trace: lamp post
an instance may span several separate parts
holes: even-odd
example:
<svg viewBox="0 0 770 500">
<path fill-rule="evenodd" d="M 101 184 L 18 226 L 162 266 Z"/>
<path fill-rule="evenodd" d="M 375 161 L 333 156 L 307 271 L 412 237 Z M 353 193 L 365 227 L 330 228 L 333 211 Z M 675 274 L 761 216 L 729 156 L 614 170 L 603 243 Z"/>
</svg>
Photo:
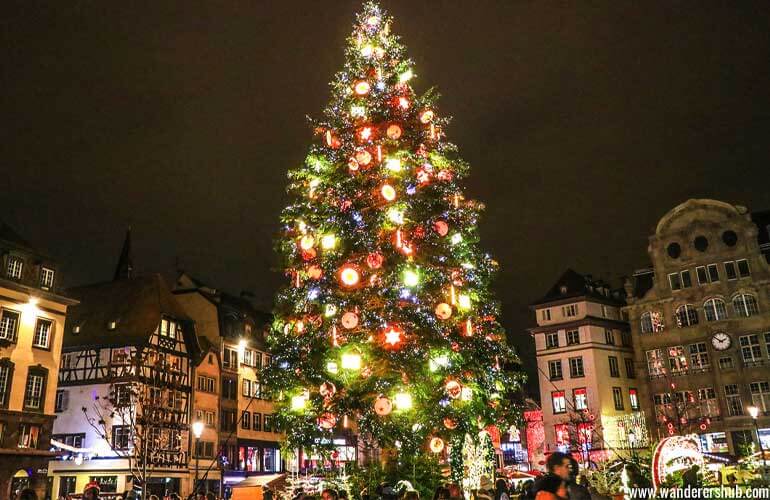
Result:
<svg viewBox="0 0 770 500">
<path fill-rule="evenodd" d="M 199 467 L 200 445 L 200 440 L 204 427 L 204 423 L 200 421 L 197 421 L 192 424 L 192 430 L 195 437 L 195 446 L 194 448 L 196 460 L 195 463 L 195 480 L 194 484 L 193 493 L 196 494 L 199 488 L 198 481 L 199 483 Z"/>
<path fill-rule="evenodd" d="M 766 469 L 767 465 L 766 463 L 765 452 L 761 438 L 759 432 L 758 424 L 759 408 L 755 406 L 749 406 L 747 410 L 753 421 L 762 459 L 763 466 L 762 473 L 762 477 L 765 477 Z"/>
</svg>

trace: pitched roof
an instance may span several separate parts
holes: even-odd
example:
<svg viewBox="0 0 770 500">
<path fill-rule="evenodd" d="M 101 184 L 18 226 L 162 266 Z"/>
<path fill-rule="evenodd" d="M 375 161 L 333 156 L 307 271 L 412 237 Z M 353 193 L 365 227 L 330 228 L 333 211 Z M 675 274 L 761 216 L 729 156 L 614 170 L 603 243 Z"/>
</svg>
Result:
<svg viewBox="0 0 770 500">
<path fill-rule="evenodd" d="M 113 280 L 126 279 L 130 279 L 133 275 L 134 268 L 133 265 L 131 245 L 131 230 L 130 226 L 127 230 L 124 241 L 114 275 Z"/>
<path fill-rule="evenodd" d="M 569 267 L 551 288 L 547 291 L 545 295 L 531 305 L 536 305 L 573 298 L 582 297 L 588 297 L 598 301 L 618 305 L 623 305 L 623 300 L 615 293 L 611 290 L 607 284 L 600 281 L 595 281 L 591 279 L 590 275 L 581 275 Z"/>
<path fill-rule="evenodd" d="M 159 324 L 162 316 L 169 316 L 184 322 L 185 341 L 190 351 L 198 351 L 197 339 L 194 333 L 194 322 L 184 313 L 160 274 L 151 275 L 72 288 L 67 290 L 69 295 L 80 300 L 80 304 L 68 309 L 63 342 L 63 349 L 88 345 L 105 347 L 112 346 L 142 345 L 146 343 Z M 114 330 L 108 329 L 108 324 L 114 320 L 118 323 Z M 80 326 L 78 334 L 73 333 L 74 326 Z"/>
<path fill-rule="evenodd" d="M 0 220 L 0 241 L 6 243 L 10 246 L 42 257 L 49 257 L 47 253 L 42 251 L 31 244 L 21 236 L 11 227 Z"/>
</svg>

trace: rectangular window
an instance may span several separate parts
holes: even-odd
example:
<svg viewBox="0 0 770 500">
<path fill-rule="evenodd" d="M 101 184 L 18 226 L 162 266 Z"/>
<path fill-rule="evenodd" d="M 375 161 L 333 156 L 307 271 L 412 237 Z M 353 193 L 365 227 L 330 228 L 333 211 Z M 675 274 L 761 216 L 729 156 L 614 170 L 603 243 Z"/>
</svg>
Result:
<svg viewBox="0 0 770 500">
<path fill-rule="evenodd" d="M 548 362 L 549 370 L 549 376 L 550 380 L 561 380 L 563 377 L 562 368 L 562 364 L 561 360 L 553 360 Z"/>
<path fill-rule="evenodd" d="M 545 335 L 546 341 L 546 347 L 547 349 L 556 348 L 559 346 L 558 337 L 558 332 L 554 332 L 552 333 L 548 333 Z"/>
<path fill-rule="evenodd" d="M 690 364 L 695 369 L 704 369 L 710 366 L 706 343 L 704 342 L 694 344 L 690 344 L 688 348 L 690 356 Z"/>
<path fill-rule="evenodd" d="M 615 343 L 615 337 L 614 332 L 610 329 L 605 329 L 605 334 L 604 332 L 605 339 L 605 343 L 609 345 L 614 345 Z"/>
<path fill-rule="evenodd" d="M 23 264 L 23 260 L 17 257 L 9 256 L 7 262 L 6 274 L 9 279 L 17 280 L 21 280 L 22 276 Z"/>
<path fill-rule="evenodd" d="M 84 445 L 85 437 L 85 433 L 80 433 L 76 434 L 58 434 L 52 435 L 52 439 L 73 447 L 78 448 L 82 448 Z"/>
<path fill-rule="evenodd" d="M 4 407 L 7 405 L 10 394 L 11 376 L 11 366 L 8 364 L 2 363 L 4 364 L 0 364 L 0 407 Z"/>
<path fill-rule="evenodd" d="M 725 274 L 727 280 L 736 280 L 738 276 L 737 275 L 737 270 L 734 261 L 727 261 L 729 262 L 724 262 Z"/>
<path fill-rule="evenodd" d="M 263 431 L 266 432 L 273 432 L 273 415 L 271 414 L 264 414 L 263 417 Z"/>
<path fill-rule="evenodd" d="M 221 414 L 220 423 L 222 431 L 234 431 L 236 423 L 236 416 L 235 411 L 227 410 L 222 410 Z"/>
<path fill-rule="evenodd" d="M 720 280 L 718 268 L 717 264 L 709 264 L 707 267 L 709 277 L 709 281 L 712 283 L 719 282 Z"/>
<path fill-rule="evenodd" d="M 245 397 L 251 397 L 251 381 L 247 379 L 243 379 L 242 384 L 242 395 Z"/>
<path fill-rule="evenodd" d="M 260 431 L 262 430 L 261 421 L 261 414 L 257 412 L 254 412 L 253 415 L 253 422 L 252 420 L 253 425 L 252 426 L 254 431 Z"/>
<path fill-rule="evenodd" d="M 112 429 L 112 445 L 115 449 L 120 450 L 125 450 L 129 449 L 130 445 L 130 439 L 131 435 L 129 426 L 123 425 L 118 426 L 113 424 Z"/>
<path fill-rule="evenodd" d="M 752 399 L 752 404 L 758 408 L 759 408 L 762 413 L 770 411 L 770 384 L 766 381 L 760 381 L 756 382 L 751 382 L 749 386 Z"/>
<path fill-rule="evenodd" d="M 576 410 L 587 410 L 588 408 L 587 395 L 586 388 L 577 388 L 573 390 L 573 397 L 574 405 Z"/>
<path fill-rule="evenodd" d="M 241 425 L 242 429 L 246 429 L 246 430 L 250 429 L 250 419 L 251 413 L 248 411 L 243 411 L 242 414 L 241 421 Z"/>
<path fill-rule="evenodd" d="M 553 412 L 555 414 L 566 413 L 566 404 L 565 395 L 564 391 L 553 391 L 551 394 L 552 398 Z"/>
<path fill-rule="evenodd" d="M 688 367 L 688 361 L 685 355 L 683 346 L 672 346 L 668 348 L 669 364 L 672 373 L 680 373 L 686 371 Z"/>
<path fill-rule="evenodd" d="M 744 412 L 743 411 L 742 403 L 737 384 L 729 384 L 724 387 L 728 412 L 729 416 L 742 416 Z"/>
<path fill-rule="evenodd" d="M 621 345 L 624 347 L 632 347 L 632 342 L 631 333 L 628 331 L 621 331 Z"/>
<path fill-rule="evenodd" d="M 0 312 L 0 339 L 9 340 L 7 341 L 16 342 L 20 316 L 18 312 L 12 311 L 7 309 L 3 309 Z"/>
<path fill-rule="evenodd" d="M 714 388 L 709 387 L 701 388 L 697 391 L 701 416 L 718 416 L 720 412 Z"/>
<path fill-rule="evenodd" d="M 579 330 L 570 330 L 566 332 L 566 337 L 567 345 L 575 345 L 580 343 L 580 341 Z"/>
<path fill-rule="evenodd" d="M 750 270 L 748 260 L 744 259 L 741 259 L 736 262 L 737 265 L 740 278 L 750 277 Z"/>
<path fill-rule="evenodd" d="M 584 376 L 584 370 L 583 361 L 582 357 L 577 357 L 573 358 L 569 358 L 570 372 L 570 378 L 579 378 Z"/>
<path fill-rule="evenodd" d="M 18 435 L 18 448 L 24 448 L 35 449 L 37 448 L 41 430 L 40 426 L 32 424 L 23 423 L 19 426 Z"/>
<path fill-rule="evenodd" d="M 719 358 L 719 368 L 722 370 L 728 369 L 732 369 L 734 368 L 734 364 L 733 359 L 731 356 L 724 356 Z"/>
<path fill-rule="evenodd" d="M 757 334 L 752 335 L 740 336 L 739 341 L 743 361 L 747 363 L 755 363 L 761 361 L 762 355 Z"/>
<path fill-rule="evenodd" d="M 199 375 L 197 378 L 197 387 L 198 391 L 206 392 L 211 393 L 215 393 L 216 389 L 216 379 L 210 377 Z"/>
<path fill-rule="evenodd" d="M 237 350 L 225 347 L 223 351 L 223 368 L 238 369 L 238 355 Z"/>
<path fill-rule="evenodd" d="M 692 287 L 692 283 L 691 276 L 689 270 L 685 270 L 681 272 L 681 278 L 682 288 L 688 288 Z"/>
<path fill-rule="evenodd" d="M 620 377 L 620 374 L 618 361 L 617 357 L 613 356 L 609 356 L 608 358 L 609 364 L 610 376 L 615 378 Z"/>
<path fill-rule="evenodd" d="M 25 389 L 24 402 L 24 407 L 28 409 L 38 410 L 42 409 L 43 399 L 43 389 L 45 382 L 45 376 L 41 374 L 36 374 L 30 373 L 28 376 Z"/>
<path fill-rule="evenodd" d="M 68 409 L 69 395 L 68 391 L 63 389 L 58 389 L 56 393 L 55 402 L 55 412 L 62 412 Z"/>
<path fill-rule="evenodd" d="M 622 389 L 619 387 L 612 387 L 613 394 L 613 398 L 614 404 L 616 410 L 624 410 L 624 404 L 622 396 Z"/>
<path fill-rule="evenodd" d="M 222 389 L 221 394 L 222 398 L 232 400 L 237 400 L 237 392 L 236 381 L 228 377 L 222 377 Z"/>
<path fill-rule="evenodd" d="M 541 317 L 543 321 L 550 321 L 551 319 L 551 313 L 550 309 L 545 309 L 541 310 Z"/>
<path fill-rule="evenodd" d="M 635 375 L 634 363 L 632 358 L 626 358 L 624 359 L 626 374 L 627 378 L 631 379 L 636 378 Z"/>
<path fill-rule="evenodd" d="M 214 458 L 214 443 L 206 441 L 197 441 L 195 445 L 195 456 L 202 458 Z"/>
<path fill-rule="evenodd" d="M 177 324 L 173 321 L 166 319 L 161 319 L 160 334 L 162 337 L 166 337 L 174 339 L 178 338 L 177 337 Z"/>
<path fill-rule="evenodd" d="M 35 347 L 47 349 L 49 348 L 50 336 L 52 328 L 52 321 L 42 318 L 38 318 L 36 323 L 32 346 Z"/>
<path fill-rule="evenodd" d="M 570 304 L 570 305 L 562 307 L 562 313 L 564 317 L 573 317 L 577 316 L 578 312 L 577 304 Z"/>
<path fill-rule="evenodd" d="M 630 408 L 633 410 L 639 410 L 639 405 L 637 389 L 633 388 L 629 388 L 629 392 Z"/>
<path fill-rule="evenodd" d="M 705 266 L 700 266 L 696 268 L 696 272 L 698 284 L 702 286 L 708 284 L 709 282 L 708 274 Z"/>
<path fill-rule="evenodd" d="M 665 367 L 663 359 L 663 354 L 661 349 L 655 349 L 646 351 L 646 355 L 649 375 L 653 377 L 661 376 L 665 374 Z"/>
<path fill-rule="evenodd" d="M 40 277 L 40 286 L 42 289 L 49 290 L 53 288 L 54 280 L 55 273 L 53 269 L 42 267 Z"/>
<path fill-rule="evenodd" d="M 131 393 L 132 389 L 129 383 L 122 383 L 113 385 L 113 405 L 120 407 L 126 406 L 131 404 Z"/>
<path fill-rule="evenodd" d="M 210 411 L 206 410 L 208 411 L 204 411 L 204 420 L 206 424 L 206 425 L 210 426 L 215 427 L 216 424 L 215 413 L 214 411 Z"/>
<path fill-rule="evenodd" d="M 669 281 L 671 290 L 680 290 L 682 287 L 681 278 L 679 273 L 670 273 L 668 276 Z"/>
</svg>

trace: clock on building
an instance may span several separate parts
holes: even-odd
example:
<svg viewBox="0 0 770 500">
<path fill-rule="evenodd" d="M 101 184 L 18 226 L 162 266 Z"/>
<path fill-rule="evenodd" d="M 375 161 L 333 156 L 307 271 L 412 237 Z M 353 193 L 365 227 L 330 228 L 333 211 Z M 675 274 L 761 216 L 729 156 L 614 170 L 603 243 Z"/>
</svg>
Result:
<svg viewBox="0 0 770 500">
<path fill-rule="evenodd" d="M 721 351 L 727 350 L 731 346 L 732 342 L 731 337 L 727 333 L 721 332 L 713 335 L 711 341 L 713 346 L 716 350 Z"/>
</svg>

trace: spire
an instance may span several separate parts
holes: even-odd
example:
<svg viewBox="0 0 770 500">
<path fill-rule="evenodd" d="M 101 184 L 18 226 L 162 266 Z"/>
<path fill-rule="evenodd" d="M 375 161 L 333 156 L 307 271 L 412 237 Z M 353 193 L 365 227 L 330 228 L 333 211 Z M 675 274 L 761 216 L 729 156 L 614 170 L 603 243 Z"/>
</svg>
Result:
<svg viewBox="0 0 770 500">
<path fill-rule="evenodd" d="M 113 281 L 117 281 L 121 279 L 131 279 L 133 276 L 133 265 L 131 251 L 131 227 L 129 226 L 126 232 L 126 234 L 119 259 L 114 276 Z"/>
</svg>

